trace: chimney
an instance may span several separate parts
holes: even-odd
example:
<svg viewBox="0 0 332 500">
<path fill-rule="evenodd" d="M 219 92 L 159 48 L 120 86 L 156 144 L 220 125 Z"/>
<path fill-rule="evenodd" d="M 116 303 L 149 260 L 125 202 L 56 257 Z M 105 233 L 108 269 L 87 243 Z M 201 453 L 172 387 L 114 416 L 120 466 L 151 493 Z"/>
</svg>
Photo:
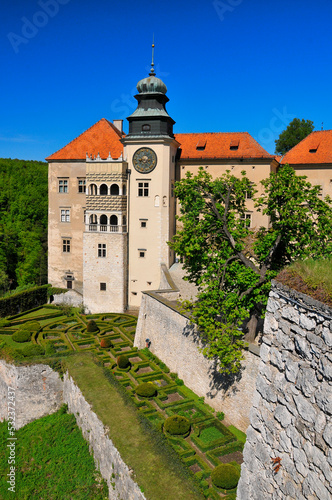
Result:
<svg viewBox="0 0 332 500">
<path fill-rule="evenodd" d="M 113 120 L 113 124 L 122 134 L 123 130 L 123 120 Z"/>
</svg>

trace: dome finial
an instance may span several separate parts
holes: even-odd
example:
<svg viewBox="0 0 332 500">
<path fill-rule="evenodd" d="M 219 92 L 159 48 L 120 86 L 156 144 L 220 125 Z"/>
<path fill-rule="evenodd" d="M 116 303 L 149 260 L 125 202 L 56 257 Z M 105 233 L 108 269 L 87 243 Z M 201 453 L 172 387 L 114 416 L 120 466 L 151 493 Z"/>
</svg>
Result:
<svg viewBox="0 0 332 500">
<path fill-rule="evenodd" d="M 154 66 L 154 46 L 155 48 L 154 39 L 154 33 L 153 35 L 152 52 L 152 58 L 151 69 L 149 74 L 150 76 L 154 76 L 155 75 Z"/>
</svg>

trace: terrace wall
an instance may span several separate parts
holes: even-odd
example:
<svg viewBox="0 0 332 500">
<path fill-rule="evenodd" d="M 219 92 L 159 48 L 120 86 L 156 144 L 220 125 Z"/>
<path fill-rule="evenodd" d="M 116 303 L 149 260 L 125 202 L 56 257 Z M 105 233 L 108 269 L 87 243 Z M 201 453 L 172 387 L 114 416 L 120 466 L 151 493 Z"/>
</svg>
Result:
<svg viewBox="0 0 332 500">
<path fill-rule="evenodd" d="M 261 360 L 253 405 L 250 416 L 250 425 L 244 450 L 244 458 L 237 496 L 238 500 L 284 499 L 311 500 L 315 499 L 328 500 L 332 498 L 332 360 L 331 352 L 332 342 L 332 310 L 323 304 L 314 300 L 307 296 L 274 282 L 269 298 L 264 328 L 263 343 L 261 347 Z"/>
</svg>

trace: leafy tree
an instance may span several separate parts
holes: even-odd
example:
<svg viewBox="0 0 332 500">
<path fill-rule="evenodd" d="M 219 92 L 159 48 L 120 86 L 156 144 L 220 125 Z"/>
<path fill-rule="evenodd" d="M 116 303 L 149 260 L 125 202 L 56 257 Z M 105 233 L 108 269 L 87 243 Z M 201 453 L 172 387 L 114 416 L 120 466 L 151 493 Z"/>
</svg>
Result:
<svg viewBox="0 0 332 500">
<path fill-rule="evenodd" d="M 284 155 L 291 149 L 306 137 L 312 132 L 314 128 L 314 123 L 310 120 L 306 120 L 302 119 L 294 118 L 289 124 L 285 130 L 280 134 L 278 139 L 274 141 L 276 145 L 275 154 L 280 155 Z"/>
<path fill-rule="evenodd" d="M 254 340 L 258 318 L 264 314 L 271 282 L 281 268 L 295 259 L 330 255 L 332 248 L 332 210 L 330 198 L 324 201 L 319 198 L 319 186 L 313 186 L 303 177 L 296 176 L 292 168 L 286 165 L 262 182 L 265 193 L 255 200 L 257 210 L 270 217 L 270 227 L 255 231 L 249 228 L 245 219 L 246 204 L 245 199 L 246 192 L 251 189 L 252 197 L 258 192 L 243 172 L 240 179 L 228 173 L 215 180 L 201 167 L 196 177 L 190 173 L 176 185 L 175 192 L 181 206 L 179 220 L 183 226 L 174 237 L 170 245 L 183 259 L 188 278 L 198 286 L 199 292 L 196 303 L 184 302 L 184 307 L 191 312 L 192 319 L 198 326 L 204 344 L 203 353 L 210 358 L 219 357 L 221 371 L 228 373 L 239 371 L 244 340 Z M 244 324 L 249 330 L 244 338 Z"/>
</svg>

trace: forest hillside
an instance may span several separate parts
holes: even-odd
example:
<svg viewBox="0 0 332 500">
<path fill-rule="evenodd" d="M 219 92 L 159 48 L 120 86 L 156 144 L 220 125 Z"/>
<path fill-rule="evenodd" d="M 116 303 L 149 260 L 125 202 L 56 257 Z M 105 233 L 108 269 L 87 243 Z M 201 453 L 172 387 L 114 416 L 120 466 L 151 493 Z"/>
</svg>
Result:
<svg viewBox="0 0 332 500">
<path fill-rule="evenodd" d="M 29 161 L 14 159 L 0 159 L 0 294 L 13 289 L 29 284 L 42 284 L 47 283 L 47 225 L 48 203 L 48 167 L 47 163 L 35 161 Z"/>
</svg>

